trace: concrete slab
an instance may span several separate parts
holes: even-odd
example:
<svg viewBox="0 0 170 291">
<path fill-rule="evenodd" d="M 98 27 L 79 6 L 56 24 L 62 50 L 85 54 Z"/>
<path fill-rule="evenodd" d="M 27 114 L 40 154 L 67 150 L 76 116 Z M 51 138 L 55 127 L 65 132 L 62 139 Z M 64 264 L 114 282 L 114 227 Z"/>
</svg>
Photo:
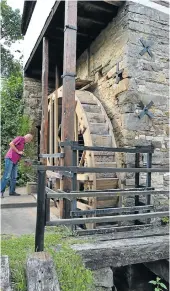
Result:
<svg viewBox="0 0 170 291">
<path fill-rule="evenodd" d="M 18 235 L 35 233 L 36 219 L 36 208 L 15 208 L 13 209 L 2 209 L 1 212 L 1 234 L 11 234 Z"/>
</svg>

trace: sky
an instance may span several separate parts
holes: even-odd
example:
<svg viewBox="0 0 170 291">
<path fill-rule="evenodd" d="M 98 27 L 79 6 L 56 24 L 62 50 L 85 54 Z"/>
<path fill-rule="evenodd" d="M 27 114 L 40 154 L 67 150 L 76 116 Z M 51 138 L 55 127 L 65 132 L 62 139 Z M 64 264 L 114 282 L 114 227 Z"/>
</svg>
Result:
<svg viewBox="0 0 170 291">
<path fill-rule="evenodd" d="M 19 9 L 21 13 L 22 14 L 24 2 L 24 0 L 7 0 L 7 4 L 13 8 L 14 9 Z"/>
</svg>

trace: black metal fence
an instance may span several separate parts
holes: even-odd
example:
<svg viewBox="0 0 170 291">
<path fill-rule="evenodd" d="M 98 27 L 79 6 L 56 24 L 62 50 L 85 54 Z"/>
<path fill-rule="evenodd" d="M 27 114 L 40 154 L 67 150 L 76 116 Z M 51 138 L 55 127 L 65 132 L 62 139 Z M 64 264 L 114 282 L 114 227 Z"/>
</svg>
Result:
<svg viewBox="0 0 170 291">
<path fill-rule="evenodd" d="M 103 223 L 107 222 L 109 223 L 127 221 L 141 219 L 149 219 L 157 217 L 164 217 L 169 215 L 168 211 L 158 212 L 149 212 L 154 210 L 152 205 L 150 205 L 152 195 L 168 194 L 168 191 L 164 190 L 155 190 L 151 186 L 151 173 L 156 172 L 168 172 L 168 168 L 152 168 L 152 154 L 154 150 L 152 146 L 147 146 L 131 148 L 116 148 L 80 146 L 77 142 L 69 142 L 65 143 L 61 143 L 61 147 L 71 146 L 72 152 L 72 162 L 73 166 L 67 167 L 38 165 L 37 168 L 38 184 L 37 207 L 37 216 L 35 242 L 35 251 L 43 251 L 44 247 L 44 234 L 45 226 L 69 225 L 73 226 L 89 223 Z M 99 191 L 101 190 L 89 191 L 82 191 L 84 192 L 77 191 L 77 174 L 80 173 L 106 173 L 131 172 L 135 173 L 135 188 L 129 189 L 118 189 Z M 135 168 L 117 168 L 77 167 L 77 151 L 99 151 L 114 152 L 135 153 Z M 135 196 L 135 207 L 123 207 L 103 209 L 81 210 L 77 210 L 77 198 L 92 197 L 105 197 L 106 195 L 110 197 L 121 196 Z M 65 175 L 71 177 L 72 181 L 72 191 L 68 193 L 60 190 L 54 191 L 46 186 L 46 170 L 50 170 L 60 172 Z M 65 219 L 57 219 L 54 221 L 50 221 L 50 198 L 55 199 L 66 199 L 70 201 L 71 209 L 69 216 Z M 139 168 L 139 153 L 147 153 L 147 168 Z M 142 188 L 139 184 L 139 176 L 141 172 L 147 173 L 146 186 Z M 147 200 L 147 205 L 142 206 L 138 206 L 139 196 L 141 194 L 146 196 Z M 105 214 L 110 216 L 94 217 L 95 215 L 105 215 Z M 93 216 L 93 217 L 87 217 L 83 218 L 80 216 Z M 144 213 L 138 213 L 141 211 L 148 211 Z M 42 159 L 46 157 L 41 154 Z M 56 157 L 60 157 L 59 153 Z M 132 214 L 126 214 L 130 212 Z"/>
</svg>

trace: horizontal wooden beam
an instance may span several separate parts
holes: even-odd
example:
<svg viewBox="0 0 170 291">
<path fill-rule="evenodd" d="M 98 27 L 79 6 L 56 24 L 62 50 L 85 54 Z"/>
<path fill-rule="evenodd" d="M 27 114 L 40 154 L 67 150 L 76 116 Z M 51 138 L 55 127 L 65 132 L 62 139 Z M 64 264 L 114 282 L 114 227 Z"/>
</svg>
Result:
<svg viewBox="0 0 170 291">
<path fill-rule="evenodd" d="M 154 218 L 159 217 L 159 218 L 169 216 L 169 212 L 168 211 L 164 211 L 162 212 L 145 213 L 139 214 L 122 215 L 114 216 L 95 217 L 81 218 L 63 219 L 58 219 L 54 221 L 47 222 L 46 226 L 70 225 L 73 225 L 91 223 L 104 223 L 109 222 L 128 221 L 142 219 Z"/>
<path fill-rule="evenodd" d="M 100 5 L 96 4 L 95 1 L 91 2 L 87 4 L 85 1 L 85 3 L 80 1 L 79 4 L 83 4 L 82 3 L 84 4 L 82 5 L 86 7 L 88 4 L 88 7 L 92 8 L 99 11 L 110 13 L 111 13 L 112 15 L 113 11 L 110 7 L 106 7 L 102 5 L 101 6 L 102 2 L 101 0 L 100 3 Z"/>
<path fill-rule="evenodd" d="M 87 21 L 95 24 L 104 26 L 106 24 L 102 21 L 93 19 L 93 18 L 88 17 L 84 16 L 79 16 L 78 14 L 78 22 L 79 20 L 83 21 Z"/>
<path fill-rule="evenodd" d="M 155 207 L 152 205 L 148 205 L 146 206 L 142 206 L 128 207 L 114 208 L 96 209 L 81 211 L 83 210 L 77 211 L 72 211 L 71 213 L 73 217 L 78 217 L 86 215 L 96 215 L 111 214 L 126 213 L 130 212 L 141 211 L 151 210 Z"/>
<path fill-rule="evenodd" d="M 116 173 L 120 172 L 133 173 L 131 172 L 138 173 L 142 172 L 145 173 L 151 173 L 155 172 L 160 173 L 158 172 L 168 173 L 170 169 L 166 168 L 116 168 L 108 167 L 104 168 L 86 167 L 66 166 L 68 167 L 54 166 L 47 166 L 39 165 L 38 164 L 37 169 L 42 171 L 45 170 L 55 170 L 64 172 L 65 171 L 75 173 Z"/>
<path fill-rule="evenodd" d="M 49 198 L 56 198 L 61 199 L 65 198 L 69 199 L 73 199 L 85 197 L 109 197 L 122 196 L 146 195 L 168 195 L 170 191 L 166 190 L 157 190 L 141 191 L 143 192 L 137 191 L 120 191 L 118 190 L 114 192 L 115 191 L 108 191 L 98 192 L 88 191 L 73 193 L 70 192 L 70 193 L 65 192 L 61 193 L 53 191 L 54 192 L 49 191 L 51 190 L 50 188 L 46 196 Z"/>
<path fill-rule="evenodd" d="M 121 6 L 123 1 L 110 0 L 109 2 L 109 0 L 105 0 L 103 1 L 114 6 Z"/>
</svg>

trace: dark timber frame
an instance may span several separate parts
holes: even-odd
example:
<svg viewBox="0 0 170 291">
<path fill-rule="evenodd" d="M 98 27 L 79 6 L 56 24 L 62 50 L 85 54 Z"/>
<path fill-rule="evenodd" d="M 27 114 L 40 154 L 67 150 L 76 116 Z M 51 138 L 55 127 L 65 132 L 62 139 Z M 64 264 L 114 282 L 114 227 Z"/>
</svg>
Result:
<svg viewBox="0 0 170 291">
<path fill-rule="evenodd" d="M 150 198 L 148 198 L 147 201 L 148 206 L 137 206 L 129 208 L 128 207 L 124 208 L 120 207 L 118 208 L 83 211 L 76 211 L 76 198 L 87 197 L 103 197 L 106 195 L 111 197 L 118 196 L 126 196 L 130 195 L 134 196 L 145 195 L 148 197 L 151 195 L 169 194 L 169 191 L 163 190 L 154 190 L 151 187 L 151 172 L 168 172 L 169 168 L 151 168 L 151 158 L 153 151 L 153 147 L 127 148 L 109 148 L 109 151 L 116 152 L 130 152 L 136 154 L 136 165 L 138 168 L 92 168 L 76 167 L 77 151 L 81 149 L 85 150 L 86 146 L 80 146 L 75 142 L 67 142 L 61 144 L 64 149 L 71 147 L 73 166 L 49 166 L 39 165 L 37 166 L 38 174 L 38 188 L 37 211 L 37 217 L 35 245 L 35 251 L 43 251 L 44 243 L 44 234 L 45 226 L 66 225 L 71 225 L 73 230 L 73 225 L 76 226 L 77 224 L 90 223 L 117 222 L 126 221 L 130 220 L 135 221 L 139 219 L 150 219 L 156 217 L 162 217 L 169 216 L 169 211 L 147 213 L 154 209 L 150 203 Z M 86 191 L 82 192 L 76 191 L 77 178 L 76 174 L 83 172 L 91 173 L 111 172 L 136 172 L 135 186 L 139 186 L 138 174 L 141 172 L 147 172 L 147 184 L 145 188 L 119 189 L 100 191 Z M 72 173 L 72 183 L 70 191 L 54 191 L 49 188 L 45 187 L 45 182 L 46 170 L 50 170 L 48 169 Z M 46 200 L 51 198 L 64 199 L 69 201 L 70 207 L 69 218 L 65 219 L 58 219 L 55 221 L 49 221 L 49 213 L 47 219 L 46 210 Z M 138 154 L 142 152 L 147 153 L 148 159 L 147 168 L 139 168 L 139 155 Z M 102 214 L 113 214 L 112 216 L 79 218 L 80 216 L 87 215 Z M 101 147 L 88 147 L 92 151 L 101 151 Z M 108 151 L 108 148 L 102 147 L 102 151 Z M 148 212 L 143 213 L 139 213 L 140 210 Z M 132 214 L 122 214 L 132 212 Z M 115 216 L 114 214 L 119 214 Z"/>
<path fill-rule="evenodd" d="M 42 65 L 42 114 L 41 133 L 41 137 L 40 150 L 41 154 L 46 154 L 47 152 L 47 145 L 48 139 L 47 141 L 48 135 L 48 69 L 49 65 L 48 48 L 48 42 L 47 38 L 44 37 L 43 40 L 43 48 L 42 57 L 43 55 L 42 62 L 43 60 Z"/>
<path fill-rule="evenodd" d="M 77 1 L 73 1 L 65 0 L 65 17 L 64 40 L 64 54 L 63 77 L 63 83 L 62 116 L 62 141 L 74 140 L 74 126 L 75 104 L 75 87 L 76 65 L 76 48 L 77 26 Z M 69 147 L 65 148 L 65 153 L 64 166 L 72 166 L 72 153 Z M 63 212 L 64 210 L 63 217 L 69 217 L 70 207 L 70 203 L 64 199 Z M 71 190 L 71 180 L 67 177 L 64 178 L 63 190 L 67 192 Z"/>
</svg>

